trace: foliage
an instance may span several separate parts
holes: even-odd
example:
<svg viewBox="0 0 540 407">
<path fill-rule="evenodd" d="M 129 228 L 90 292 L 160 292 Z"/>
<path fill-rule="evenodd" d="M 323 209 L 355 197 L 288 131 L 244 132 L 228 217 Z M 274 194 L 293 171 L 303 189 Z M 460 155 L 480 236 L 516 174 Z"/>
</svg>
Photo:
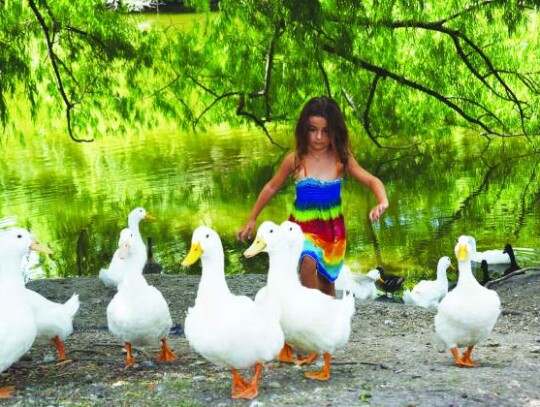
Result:
<svg viewBox="0 0 540 407">
<path fill-rule="evenodd" d="M 121 131 L 128 125 L 153 126 L 161 116 L 187 127 L 224 123 L 234 125 L 245 122 L 255 124 L 271 138 L 271 123 L 291 122 L 308 97 L 327 93 L 340 101 L 352 126 L 359 125 L 377 146 L 402 147 L 395 135 L 407 135 L 411 146 L 427 133 L 453 125 L 471 127 L 487 138 L 523 136 L 536 149 L 539 130 L 538 111 L 540 87 L 537 66 L 539 50 L 537 32 L 539 2 L 530 0 L 487 0 L 483 1 L 413 2 L 406 0 L 388 0 L 365 2 L 354 0 L 323 0 L 306 2 L 298 0 L 221 0 L 218 13 L 211 13 L 209 1 L 193 0 L 185 3 L 202 13 L 187 30 L 157 26 L 149 30 L 139 30 L 134 16 L 107 9 L 101 2 L 82 0 L 74 4 L 68 0 L 30 0 L 26 3 L 4 0 L 0 15 L 0 73 L 0 119 L 6 129 L 14 126 L 8 101 L 12 98 L 26 99 L 35 120 L 44 108 L 50 117 L 65 117 L 69 134 L 76 140 L 91 139 L 101 131 Z"/>
</svg>

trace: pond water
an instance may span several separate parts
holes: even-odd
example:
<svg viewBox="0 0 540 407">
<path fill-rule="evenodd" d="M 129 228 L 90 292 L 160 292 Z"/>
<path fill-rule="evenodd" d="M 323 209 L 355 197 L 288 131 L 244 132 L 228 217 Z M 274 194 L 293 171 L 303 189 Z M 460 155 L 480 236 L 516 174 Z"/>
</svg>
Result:
<svg viewBox="0 0 540 407">
<path fill-rule="evenodd" d="M 116 247 L 120 230 L 125 226 L 131 209 L 141 205 L 156 217 L 156 221 L 140 223 L 142 237 L 153 237 L 155 258 L 167 273 L 199 273 L 200 265 L 185 269 L 179 265 L 189 249 L 192 230 L 202 223 L 215 228 L 223 239 L 228 273 L 266 272 L 267 256 L 246 260 L 241 254 L 248 244 L 235 241 L 234 234 L 244 222 L 261 188 L 274 172 L 283 154 L 257 129 L 237 130 L 215 129 L 208 133 L 190 134 L 167 128 L 156 131 L 122 137 L 104 136 L 89 144 L 77 144 L 60 134 L 28 136 L 23 143 L 9 138 L 0 144 L 0 226 L 18 225 L 29 228 L 37 238 L 55 249 L 55 255 L 41 258 L 41 268 L 46 276 L 97 275 L 101 267 L 107 267 Z M 540 196 L 537 155 L 525 155 L 516 159 L 517 145 L 483 151 L 483 138 L 472 135 L 454 134 L 437 140 L 413 151 L 377 149 L 367 140 L 353 139 L 353 149 L 359 162 L 385 182 L 391 206 L 380 223 L 371 224 L 366 217 L 375 200 L 367 188 L 351 179 L 345 179 L 343 200 L 348 232 L 347 261 L 356 272 L 364 272 L 379 264 L 394 272 L 414 278 L 434 275 L 437 259 L 445 254 L 454 259 L 453 248 L 459 234 L 470 234 L 476 237 L 478 249 L 502 248 L 507 241 L 514 245 L 520 266 L 538 265 L 540 254 Z M 262 213 L 258 221 L 269 219 L 280 222 L 288 217 L 294 197 L 294 186 L 289 182 Z M 283 145 L 291 146 L 290 128 L 271 132 L 276 141 Z"/>
</svg>

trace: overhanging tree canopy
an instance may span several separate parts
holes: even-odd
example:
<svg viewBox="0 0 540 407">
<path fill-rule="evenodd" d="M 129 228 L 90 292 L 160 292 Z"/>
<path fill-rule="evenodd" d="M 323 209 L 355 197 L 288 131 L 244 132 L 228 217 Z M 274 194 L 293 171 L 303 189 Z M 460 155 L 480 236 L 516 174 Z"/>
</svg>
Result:
<svg viewBox="0 0 540 407">
<path fill-rule="evenodd" d="M 393 136 L 404 135 L 414 141 L 415 136 L 452 125 L 471 127 L 486 137 L 525 137 L 535 148 L 540 130 L 538 120 L 539 84 L 538 1 L 477 1 L 419 2 L 385 0 L 366 3 L 353 0 L 323 0 L 306 2 L 298 0 L 221 0 L 218 13 L 208 13 L 208 1 L 190 2 L 207 15 L 185 31 L 164 27 L 142 31 L 129 16 L 107 9 L 102 2 L 83 0 L 72 6 L 69 0 L 46 1 L 29 0 L 25 3 L 1 1 L 0 116 L 5 129 L 11 124 L 9 101 L 24 95 L 35 116 L 41 108 L 51 109 L 53 115 L 64 115 L 69 134 L 76 140 L 91 139 L 100 129 L 122 129 L 125 123 L 147 126 L 153 124 L 158 113 L 191 127 L 207 123 L 248 121 L 256 124 L 270 137 L 268 123 L 294 120 L 299 109 L 309 97 L 321 94 L 331 95 L 340 101 L 351 122 L 359 122 L 374 143 L 387 147 L 402 146 Z"/>
</svg>

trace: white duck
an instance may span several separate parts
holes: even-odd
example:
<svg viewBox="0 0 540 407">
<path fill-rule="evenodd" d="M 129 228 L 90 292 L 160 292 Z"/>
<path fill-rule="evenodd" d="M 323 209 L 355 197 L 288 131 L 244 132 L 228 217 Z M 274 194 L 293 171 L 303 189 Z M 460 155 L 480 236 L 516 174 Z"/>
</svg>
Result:
<svg viewBox="0 0 540 407">
<path fill-rule="evenodd" d="M 308 363 L 314 360 L 319 352 L 324 354 L 324 366 L 321 371 L 304 373 L 306 377 L 316 380 L 329 380 L 331 355 L 339 348 L 345 346 L 349 339 L 351 328 L 351 319 L 355 310 L 354 296 L 346 292 L 342 299 L 336 299 L 318 290 L 302 286 L 297 275 L 297 268 L 305 237 L 297 224 L 287 221 L 278 226 L 272 222 L 267 221 L 260 224 L 255 241 L 243 254 L 247 257 L 251 257 L 263 251 L 268 252 L 270 261 L 267 286 L 257 294 L 256 300 L 277 304 L 280 312 L 280 322 L 287 342 L 297 351 L 311 353 Z"/>
<path fill-rule="evenodd" d="M 488 265 L 503 264 L 511 264 L 511 257 L 509 253 L 504 249 L 499 250 L 497 249 L 493 249 L 480 252 L 477 251 L 476 242 L 475 238 L 471 236 L 466 236 L 469 238 L 472 249 L 472 253 L 470 255 L 471 261 L 478 263 L 481 263 L 482 259 L 487 261 Z"/>
<path fill-rule="evenodd" d="M 156 218 L 141 207 L 137 207 L 131 211 L 128 217 L 128 228 L 125 228 L 121 231 L 119 241 L 119 248 L 115 253 L 108 269 L 101 269 L 99 273 L 99 277 L 105 285 L 112 287 L 116 287 L 122 280 L 125 273 L 124 258 L 126 250 L 124 246 L 126 241 L 130 241 L 132 259 L 130 260 L 130 264 L 134 265 L 137 269 L 142 271 L 147 261 L 147 250 L 139 229 L 139 224 L 141 220 L 155 220 Z"/>
<path fill-rule="evenodd" d="M 126 265 L 130 263 L 132 267 L 133 261 L 127 262 L 126 259 L 130 249 L 129 247 L 133 238 L 132 233 L 130 228 L 124 228 L 120 233 L 120 237 L 118 243 L 118 249 L 116 249 L 108 269 L 101 269 L 99 273 L 99 279 L 107 286 L 116 288 L 123 278 L 126 272 Z"/>
<path fill-rule="evenodd" d="M 375 282 L 380 279 L 380 271 L 376 269 L 369 270 L 367 274 L 353 274 L 349 266 L 343 265 L 342 269 L 339 274 L 335 282 L 335 290 L 350 291 L 358 300 L 374 300 L 377 296 L 377 289 L 375 285 Z"/>
<path fill-rule="evenodd" d="M 49 253 L 53 252 L 44 245 L 39 244 L 27 230 L 19 228 L 11 228 L 0 233 L 0 360 L 0 373 L 8 368 L 30 349 L 36 337 L 37 330 L 33 312 L 25 292 L 24 278 L 21 269 L 21 264 L 23 257 L 29 249 Z M 10 397 L 14 387 L 10 387 L 0 388 L 0 398 Z"/>
<path fill-rule="evenodd" d="M 154 343 L 161 339 L 162 345 L 161 350 L 157 357 L 157 362 L 168 362 L 178 358 L 168 346 L 166 339 L 172 326 L 172 321 L 167 303 L 161 292 L 154 287 L 149 285 L 142 274 L 143 263 L 141 264 L 138 251 L 145 249 L 134 243 L 132 238 L 127 245 L 127 254 L 125 258 L 125 273 L 121 283 L 117 287 L 117 292 L 110 302 L 107 308 L 107 319 L 109 331 L 123 341 L 127 352 L 125 363 L 128 366 L 135 364 L 132 354 L 132 344 L 143 344 Z"/>
<path fill-rule="evenodd" d="M 458 262 L 459 275 L 456 287 L 446 295 L 439 305 L 438 312 L 435 317 L 435 327 L 436 333 L 453 355 L 457 366 L 476 367 L 477 363 L 470 358 L 474 346 L 488 338 L 500 314 L 500 300 L 497 293 L 480 285 L 473 275 L 471 267 L 471 254 L 473 250 L 473 244 L 468 236 L 459 236 L 455 251 Z M 457 347 L 464 347 L 468 349 L 460 356 Z"/>
<path fill-rule="evenodd" d="M 423 280 L 421 281 L 413 287 L 412 291 L 406 289 L 403 293 L 403 300 L 405 304 L 419 306 L 424 308 L 437 307 L 439 303 L 448 293 L 448 286 L 447 269 L 452 267 L 450 258 L 448 256 L 444 256 L 439 259 L 437 267 L 437 276 L 435 280 Z"/>
<path fill-rule="evenodd" d="M 65 351 L 64 342 L 73 331 L 73 319 L 78 310 L 80 305 L 78 294 L 73 294 L 69 300 L 62 304 L 51 301 L 33 290 L 26 289 L 26 294 L 31 305 L 35 320 L 37 329 L 37 337 L 52 340 L 57 349 L 59 361 L 65 360 Z"/>
<path fill-rule="evenodd" d="M 202 273 L 194 306 L 189 308 L 185 321 L 184 332 L 192 348 L 206 359 L 219 366 L 231 369 L 233 375 L 232 398 L 252 399 L 258 395 L 258 383 L 264 362 L 271 360 L 278 354 L 284 342 L 284 337 L 276 314 L 266 307 L 257 304 L 247 296 L 234 295 L 230 292 L 225 277 L 223 248 L 219 235 L 211 228 L 201 225 L 193 233 L 190 251 L 182 263 L 184 267 L 193 264 L 200 258 L 202 265 Z M 255 372 L 251 381 L 246 383 L 237 370 L 243 369 L 255 366 Z"/>
</svg>

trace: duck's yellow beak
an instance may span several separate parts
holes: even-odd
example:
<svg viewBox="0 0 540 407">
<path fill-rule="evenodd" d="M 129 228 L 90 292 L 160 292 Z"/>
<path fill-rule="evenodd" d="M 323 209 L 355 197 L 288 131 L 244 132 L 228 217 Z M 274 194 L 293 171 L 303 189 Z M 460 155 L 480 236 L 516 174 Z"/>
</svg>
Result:
<svg viewBox="0 0 540 407">
<path fill-rule="evenodd" d="M 460 245 L 458 249 L 457 256 L 458 261 L 466 261 L 468 257 L 468 253 L 467 246 L 465 245 Z"/>
<path fill-rule="evenodd" d="M 52 249 L 51 249 L 45 245 L 38 242 L 37 240 L 33 239 L 32 240 L 30 247 L 31 249 L 36 251 L 38 252 L 42 252 L 48 254 L 52 254 L 54 253 Z"/>
<path fill-rule="evenodd" d="M 153 215 L 152 214 L 147 212 L 145 217 L 143 218 L 146 220 L 157 220 L 157 218 Z"/>
<path fill-rule="evenodd" d="M 255 241 L 252 244 L 249 248 L 245 250 L 243 254 L 246 258 L 250 258 L 253 257 L 264 250 L 267 246 L 267 245 L 264 240 L 260 237 L 256 237 Z"/>
<path fill-rule="evenodd" d="M 201 256 L 203 252 L 202 248 L 200 244 L 201 243 L 195 242 L 197 243 L 192 243 L 189 251 L 187 255 L 181 264 L 185 267 L 194 264 Z"/>
</svg>

